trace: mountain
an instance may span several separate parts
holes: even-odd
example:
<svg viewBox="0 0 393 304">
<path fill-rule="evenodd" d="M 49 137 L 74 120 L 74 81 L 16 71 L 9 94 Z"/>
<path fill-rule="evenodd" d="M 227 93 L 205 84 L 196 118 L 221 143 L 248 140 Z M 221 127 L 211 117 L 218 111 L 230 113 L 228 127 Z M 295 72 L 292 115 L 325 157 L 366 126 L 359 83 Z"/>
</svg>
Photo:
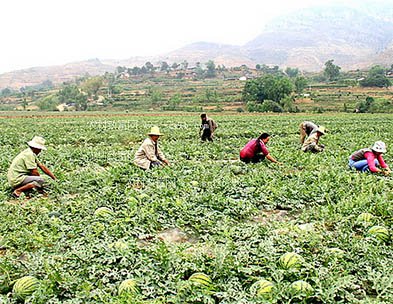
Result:
<svg viewBox="0 0 393 304">
<path fill-rule="evenodd" d="M 346 69 L 362 67 L 358 64 L 363 61 L 365 66 L 372 64 L 371 59 L 384 50 L 393 40 L 393 22 L 371 16 L 361 11 L 347 7 L 325 7 L 324 9 L 318 8 L 312 8 L 283 17 L 277 19 L 268 25 L 263 33 L 245 45 L 249 58 L 262 63 L 296 67 L 307 70 L 321 70 L 325 62 L 330 59 L 334 59 L 335 63 Z"/>
<path fill-rule="evenodd" d="M 170 64 L 174 62 L 180 63 L 186 60 L 191 67 L 198 62 L 205 63 L 210 60 L 214 61 L 216 65 L 223 65 L 227 67 L 239 66 L 244 64 L 250 67 L 260 64 L 296 67 L 302 70 L 311 71 L 319 71 L 323 69 L 326 61 L 331 59 L 344 70 L 366 68 L 376 64 L 390 66 L 393 62 L 393 7 L 390 0 L 354 1 L 345 5 L 325 6 L 318 6 L 300 10 L 290 14 L 276 18 L 267 25 L 259 36 L 242 46 L 238 46 L 204 42 L 197 42 L 165 54 L 153 57 L 133 57 L 121 60 L 105 59 L 96 59 L 72 63 L 61 66 L 39 67 L 7 73 L 0 75 L 0 89 L 5 87 L 18 88 L 23 86 L 36 85 L 50 79 L 53 83 L 61 83 L 86 74 L 93 75 L 99 75 L 108 72 L 113 72 L 117 66 L 124 66 L 128 67 L 141 66 L 149 61 L 157 66 L 160 62 L 165 61 Z"/>
<path fill-rule="evenodd" d="M 73 80 L 78 77 L 88 74 L 92 76 L 101 75 L 107 72 L 113 72 L 115 68 L 111 65 L 104 64 L 98 59 L 92 59 L 85 61 L 75 62 L 59 66 L 37 67 L 5 73 L 0 75 L 0 88 L 18 88 L 26 86 L 32 86 L 40 84 L 48 80 L 56 84 Z"/>
</svg>

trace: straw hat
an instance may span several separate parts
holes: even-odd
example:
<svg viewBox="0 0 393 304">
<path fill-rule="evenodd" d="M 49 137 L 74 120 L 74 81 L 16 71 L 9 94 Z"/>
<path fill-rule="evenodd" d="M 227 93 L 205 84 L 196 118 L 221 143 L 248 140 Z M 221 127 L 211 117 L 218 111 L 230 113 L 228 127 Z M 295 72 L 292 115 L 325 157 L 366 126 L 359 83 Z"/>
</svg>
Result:
<svg viewBox="0 0 393 304">
<path fill-rule="evenodd" d="M 319 132 L 324 135 L 326 132 L 326 128 L 323 126 L 319 126 L 317 130 L 315 131 L 318 132 Z"/>
<path fill-rule="evenodd" d="M 47 150 L 47 148 L 45 146 L 45 139 L 43 137 L 39 136 L 34 136 L 32 140 L 26 143 L 30 146 L 30 147 L 42 150 Z"/>
<path fill-rule="evenodd" d="M 148 135 L 152 135 L 161 136 L 164 134 L 160 133 L 159 128 L 158 126 L 154 126 L 150 129 L 152 130 L 148 133 Z"/>
</svg>

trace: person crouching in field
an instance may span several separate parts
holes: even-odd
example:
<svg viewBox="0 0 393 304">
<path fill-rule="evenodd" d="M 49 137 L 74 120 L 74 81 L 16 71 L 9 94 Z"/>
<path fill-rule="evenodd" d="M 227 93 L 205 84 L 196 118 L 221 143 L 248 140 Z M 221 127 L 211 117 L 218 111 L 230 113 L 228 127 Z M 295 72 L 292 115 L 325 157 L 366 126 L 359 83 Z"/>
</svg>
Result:
<svg viewBox="0 0 393 304">
<path fill-rule="evenodd" d="M 318 128 L 318 125 L 310 121 L 305 121 L 301 123 L 299 127 L 300 127 L 300 142 L 303 146 L 306 137 L 307 137 L 316 132 Z"/>
<path fill-rule="evenodd" d="M 354 168 L 358 171 L 363 172 L 381 173 L 386 176 L 390 174 L 391 172 L 390 168 L 385 162 L 382 156 L 383 153 L 387 152 L 385 143 L 381 141 L 376 141 L 371 148 L 364 148 L 357 151 L 352 154 L 349 159 L 349 168 Z M 377 168 L 379 165 L 382 169 Z"/>
<path fill-rule="evenodd" d="M 134 164 L 143 169 L 146 170 L 150 168 L 159 166 L 164 165 L 170 165 L 169 161 L 167 160 L 162 152 L 158 146 L 158 141 L 159 137 L 164 135 L 160 133 L 158 126 L 154 126 L 148 134 L 149 137 L 145 139 L 140 147 L 137 151 L 135 155 Z"/>
<path fill-rule="evenodd" d="M 51 177 L 54 181 L 56 178 L 53 173 L 45 166 L 39 162 L 37 157 L 42 150 L 46 150 L 44 138 L 35 135 L 32 140 L 27 143 L 29 147 L 16 156 L 10 165 L 7 176 L 9 183 L 13 189 L 13 197 L 19 197 L 24 192 L 34 189 L 42 190 L 45 182 L 44 178 L 41 177 L 38 171 L 38 167 L 47 175 Z"/>
<path fill-rule="evenodd" d="M 258 138 L 250 140 L 246 145 L 240 152 L 240 160 L 246 163 L 256 163 L 260 162 L 266 158 L 273 163 L 282 164 L 272 157 L 267 149 L 266 144 L 270 139 L 270 135 L 267 133 L 262 133 Z"/>
<path fill-rule="evenodd" d="M 202 112 L 201 117 L 200 135 L 202 141 L 206 141 L 207 140 L 212 142 L 213 140 L 214 133 L 217 127 L 217 125 L 214 120 L 210 118 L 204 113 L 203 114 Z"/>
<path fill-rule="evenodd" d="M 319 144 L 319 140 L 321 136 L 325 134 L 326 130 L 323 126 L 321 126 L 317 128 L 316 132 L 312 133 L 303 144 L 302 149 L 303 152 L 309 152 L 316 153 L 321 152 L 323 151 L 325 147 L 323 144 Z"/>
</svg>

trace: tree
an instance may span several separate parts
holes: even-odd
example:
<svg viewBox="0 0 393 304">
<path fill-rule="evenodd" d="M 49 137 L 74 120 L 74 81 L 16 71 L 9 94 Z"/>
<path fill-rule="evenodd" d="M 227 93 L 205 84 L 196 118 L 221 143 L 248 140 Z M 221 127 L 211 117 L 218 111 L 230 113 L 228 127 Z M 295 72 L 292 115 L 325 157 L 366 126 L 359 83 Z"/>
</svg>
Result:
<svg viewBox="0 0 393 304">
<path fill-rule="evenodd" d="M 368 73 L 367 77 L 362 80 L 359 82 L 360 86 L 365 87 L 388 87 L 391 85 L 391 81 L 385 76 L 386 70 L 382 67 L 378 65 L 376 65 L 371 68 Z"/>
<path fill-rule="evenodd" d="M 144 65 L 147 71 L 148 72 L 153 73 L 154 71 L 154 65 L 150 62 L 149 61 L 144 64 L 146 65 Z"/>
<path fill-rule="evenodd" d="M 173 70 L 177 70 L 179 68 L 180 64 L 179 64 L 175 62 L 174 62 L 171 67 L 172 67 Z"/>
<path fill-rule="evenodd" d="M 168 72 L 170 67 L 169 68 L 169 64 L 165 61 L 163 61 L 162 63 L 161 61 L 160 71 Z"/>
<path fill-rule="evenodd" d="M 253 101 L 261 103 L 268 99 L 279 103 L 281 99 L 287 96 L 293 92 L 293 86 L 289 79 L 284 77 L 271 75 L 265 75 L 265 76 L 250 80 L 247 80 L 244 88 L 242 94 L 244 101 Z"/>
<path fill-rule="evenodd" d="M 40 110 L 45 111 L 55 111 L 58 109 L 56 108 L 59 103 L 59 98 L 56 94 L 52 94 L 47 96 L 46 96 L 41 99 L 37 102 L 37 104 Z"/>
<path fill-rule="evenodd" d="M 181 64 L 181 69 L 183 70 L 187 70 L 189 64 L 188 63 L 185 59 Z"/>
<path fill-rule="evenodd" d="M 75 104 L 76 110 L 78 111 L 87 109 L 87 95 L 83 94 L 80 90 L 76 85 L 70 84 L 72 85 L 67 85 L 62 89 L 59 91 L 57 95 L 60 103 L 73 104 Z"/>
<path fill-rule="evenodd" d="M 120 74 L 126 71 L 126 67 L 118 66 L 116 68 L 116 73 L 119 74 Z"/>
<path fill-rule="evenodd" d="M 88 97 L 96 97 L 96 95 L 99 90 L 103 84 L 103 80 L 101 77 L 97 76 L 98 77 L 93 77 L 86 80 L 82 85 L 82 90 L 87 93 Z"/>
<path fill-rule="evenodd" d="M 1 95 L 5 97 L 8 96 L 9 96 L 13 93 L 12 92 L 10 88 L 6 88 L 1 91 Z"/>
<path fill-rule="evenodd" d="M 210 60 L 206 63 L 206 67 L 207 69 L 205 74 L 207 78 L 214 78 L 216 75 L 216 68 L 215 63 L 211 60 Z"/>
<path fill-rule="evenodd" d="M 285 73 L 289 76 L 287 77 L 293 78 L 297 77 L 299 73 L 299 69 L 297 68 L 293 68 L 287 67 L 285 71 Z"/>
<path fill-rule="evenodd" d="M 297 94 L 301 94 L 306 86 L 308 85 L 308 82 L 306 78 L 302 76 L 298 77 L 297 76 L 294 82 L 295 88 Z"/>
<path fill-rule="evenodd" d="M 340 69 L 342 68 L 338 66 L 333 63 L 335 61 L 333 60 L 328 60 L 325 64 L 324 74 L 328 79 L 329 81 L 333 81 L 338 79 L 340 74 Z"/>
</svg>

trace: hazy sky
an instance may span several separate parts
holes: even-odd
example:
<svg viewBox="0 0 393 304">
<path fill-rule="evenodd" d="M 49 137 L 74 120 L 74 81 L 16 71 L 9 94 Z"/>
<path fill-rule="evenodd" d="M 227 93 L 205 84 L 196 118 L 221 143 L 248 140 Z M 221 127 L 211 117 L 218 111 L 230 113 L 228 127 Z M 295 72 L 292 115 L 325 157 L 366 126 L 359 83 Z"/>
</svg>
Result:
<svg viewBox="0 0 393 304">
<path fill-rule="evenodd" d="M 317 4 L 348 1 L 324 0 L 245 0 L 240 1 L 226 0 L 199 0 L 195 1 L 185 0 L 0 0 L 0 30 L 1 36 L 0 59 L 0 73 L 29 67 L 60 64 L 93 58 L 107 59 L 123 59 L 134 56 L 158 55 L 181 47 L 193 42 L 204 41 L 240 45 L 244 44 L 261 33 L 266 22 L 279 15 L 285 14 L 297 9 Z"/>
</svg>

